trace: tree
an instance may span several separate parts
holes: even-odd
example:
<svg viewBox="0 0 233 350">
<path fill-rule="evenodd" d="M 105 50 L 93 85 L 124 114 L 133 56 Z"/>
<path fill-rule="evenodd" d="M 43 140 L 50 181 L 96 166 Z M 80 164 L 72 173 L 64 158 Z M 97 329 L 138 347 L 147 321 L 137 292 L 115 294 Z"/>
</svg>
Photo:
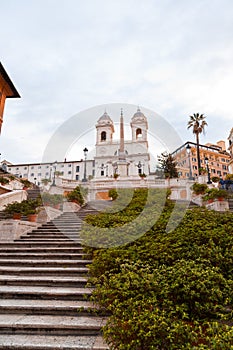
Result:
<svg viewBox="0 0 233 350">
<path fill-rule="evenodd" d="M 200 159 L 199 140 L 199 134 L 204 133 L 205 131 L 205 126 L 207 126 L 208 125 L 206 121 L 205 120 L 206 116 L 205 118 L 204 114 L 195 113 L 189 117 L 191 119 L 188 121 L 188 125 L 187 129 L 192 128 L 193 132 L 196 136 L 197 151 L 198 167 L 198 174 L 200 174 L 201 163 Z"/>
<path fill-rule="evenodd" d="M 172 156 L 173 155 L 166 153 L 168 152 L 163 152 L 159 157 L 158 155 L 159 169 L 160 169 L 164 170 L 163 171 L 166 179 L 167 178 L 174 178 L 178 177 L 178 172 L 176 167 L 177 165 L 177 163 Z"/>
</svg>

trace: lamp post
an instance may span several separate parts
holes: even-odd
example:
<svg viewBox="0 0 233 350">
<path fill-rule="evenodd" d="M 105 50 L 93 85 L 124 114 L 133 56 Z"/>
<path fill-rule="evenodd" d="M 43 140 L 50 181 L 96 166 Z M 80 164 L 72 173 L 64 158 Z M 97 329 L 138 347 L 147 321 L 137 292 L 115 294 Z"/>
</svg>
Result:
<svg viewBox="0 0 233 350">
<path fill-rule="evenodd" d="M 144 168 L 143 170 L 144 163 L 141 163 L 140 159 L 137 165 L 136 163 L 136 165 L 138 169 L 138 174 L 140 174 L 138 175 L 143 174 L 143 172 Z"/>
<path fill-rule="evenodd" d="M 210 179 L 210 174 L 209 165 L 209 161 L 208 157 L 205 157 L 205 162 L 207 170 L 208 178 L 207 184 L 211 184 L 212 183 Z"/>
<path fill-rule="evenodd" d="M 186 150 L 188 154 L 189 166 L 189 178 L 191 181 L 192 177 L 192 173 L 191 162 L 190 158 L 191 152 L 191 146 L 188 144 L 187 143 Z"/>
<path fill-rule="evenodd" d="M 56 186 L 55 181 L 55 176 L 57 164 L 57 162 L 56 160 L 53 164 L 54 172 L 53 177 L 53 181 L 52 186 Z"/>
<path fill-rule="evenodd" d="M 88 150 L 86 147 L 83 149 L 84 155 L 84 176 L 82 181 L 85 182 L 87 182 L 87 171 L 86 167 L 87 157 Z"/>
</svg>

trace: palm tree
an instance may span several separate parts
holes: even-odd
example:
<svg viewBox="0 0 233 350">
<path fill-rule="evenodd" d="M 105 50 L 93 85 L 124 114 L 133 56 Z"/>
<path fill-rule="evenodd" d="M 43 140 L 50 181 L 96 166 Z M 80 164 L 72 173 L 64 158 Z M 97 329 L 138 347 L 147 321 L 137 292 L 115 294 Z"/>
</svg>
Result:
<svg viewBox="0 0 233 350">
<path fill-rule="evenodd" d="M 194 113 L 194 114 L 190 116 L 190 120 L 188 122 L 188 129 L 192 127 L 193 132 L 196 136 L 197 151 L 198 167 L 198 174 L 200 174 L 201 163 L 200 159 L 199 140 L 199 134 L 204 133 L 205 131 L 205 126 L 207 126 L 208 125 L 206 121 L 205 120 L 206 116 L 205 118 L 204 114 Z"/>
</svg>

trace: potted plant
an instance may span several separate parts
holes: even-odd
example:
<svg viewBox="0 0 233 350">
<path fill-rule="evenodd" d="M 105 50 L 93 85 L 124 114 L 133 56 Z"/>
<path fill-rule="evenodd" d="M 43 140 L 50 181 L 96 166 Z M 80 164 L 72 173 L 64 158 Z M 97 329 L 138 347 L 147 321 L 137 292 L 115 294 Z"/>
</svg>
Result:
<svg viewBox="0 0 233 350">
<path fill-rule="evenodd" d="M 12 202 L 14 203 L 10 203 L 5 206 L 4 212 L 5 212 L 10 215 L 11 215 L 13 219 L 20 220 L 22 215 L 22 206 L 20 202 Z"/>
<path fill-rule="evenodd" d="M 116 173 L 115 172 L 113 176 L 115 180 L 116 179 L 119 177 L 119 174 Z"/>
<path fill-rule="evenodd" d="M 140 173 L 139 175 L 143 180 L 146 176 L 146 174 L 144 173 Z"/>
<path fill-rule="evenodd" d="M 20 181 L 23 185 L 23 189 L 26 190 L 32 186 L 32 184 L 29 180 L 25 179 L 21 179 Z"/>
<path fill-rule="evenodd" d="M 63 202 L 63 195 L 59 194 L 54 194 L 52 198 L 53 206 L 55 209 L 60 209 L 61 205 Z"/>
<path fill-rule="evenodd" d="M 45 178 L 41 180 L 41 183 L 45 186 L 46 186 L 52 181 L 49 179 Z"/>
<path fill-rule="evenodd" d="M 3 185 L 9 184 L 9 179 L 6 178 L 2 176 L 0 176 L 0 184 Z"/>
<path fill-rule="evenodd" d="M 77 186 L 74 190 L 68 193 L 67 194 L 66 196 L 69 201 L 74 202 L 80 205 L 83 205 L 84 204 L 84 200 L 83 193 L 81 191 L 80 186 Z"/>
<path fill-rule="evenodd" d="M 207 184 L 194 183 L 191 188 L 192 188 L 193 192 L 197 195 L 204 194 L 205 192 L 208 188 Z"/>
<path fill-rule="evenodd" d="M 204 196 L 203 195 L 203 200 L 208 202 L 209 203 L 214 202 L 212 201 L 217 200 L 222 201 L 228 197 L 228 195 L 227 191 L 223 189 L 213 188 L 211 189 L 207 189 Z"/>
<path fill-rule="evenodd" d="M 37 216 L 39 211 L 39 206 L 41 205 L 41 201 L 38 199 L 34 200 L 25 200 L 21 202 L 22 208 L 22 214 L 28 217 L 28 221 L 34 222 L 37 220 Z"/>
<path fill-rule="evenodd" d="M 221 179 L 217 176 L 213 176 L 211 179 L 213 183 L 218 183 L 220 180 Z"/>
</svg>

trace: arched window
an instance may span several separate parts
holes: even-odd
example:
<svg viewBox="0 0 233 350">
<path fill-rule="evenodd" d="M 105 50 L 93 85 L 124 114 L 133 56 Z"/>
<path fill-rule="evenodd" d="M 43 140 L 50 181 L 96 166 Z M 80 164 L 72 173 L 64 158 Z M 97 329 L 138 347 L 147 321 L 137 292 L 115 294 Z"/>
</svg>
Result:
<svg viewBox="0 0 233 350">
<path fill-rule="evenodd" d="M 142 136 L 142 132 L 141 128 L 138 128 L 136 131 L 136 138 L 141 138 Z"/>
<path fill-rule="evenodd" d="M 101 141 L 106 141 L 106 133 L 107 132 L 103 131 L 101 133 Z"/>
</svg>

